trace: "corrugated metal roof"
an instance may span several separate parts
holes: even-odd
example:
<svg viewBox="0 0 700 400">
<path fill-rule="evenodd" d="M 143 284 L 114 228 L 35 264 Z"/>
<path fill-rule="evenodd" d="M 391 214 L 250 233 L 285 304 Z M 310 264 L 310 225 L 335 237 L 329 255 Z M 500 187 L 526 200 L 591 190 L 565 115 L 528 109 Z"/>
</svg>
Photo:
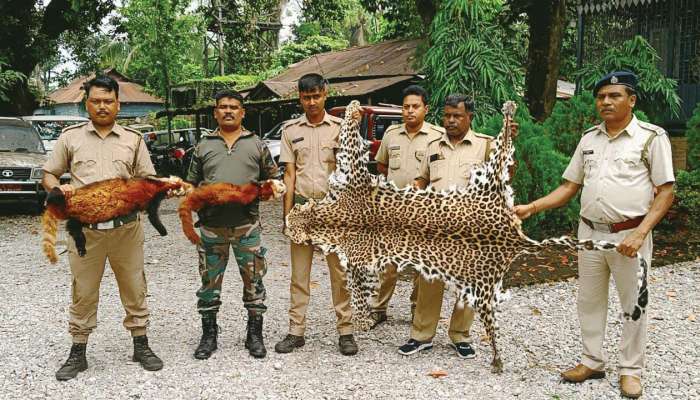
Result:
<svg viewBox="0 0 700 400">
<path fill-rule="evenodd" d="M 114 69 L 104 70 L 105 74 L 115 79 L 119 85 L 119 99 L 121 103 L 152 103 L 163 104 L 163 100 L 149 94 L 145 90 L 143 86 L 131 81 Z M 79 103 L 83 101 L 85 93 L 82 88 L 83 84 L 96 76 L 92 73 L 91 75 L 79 77 L 70 82 L 67 86 L 58 89 L 50 93 L 48 97 L 51 103 L 56 104 L 62 104 Z"/>
</svg>

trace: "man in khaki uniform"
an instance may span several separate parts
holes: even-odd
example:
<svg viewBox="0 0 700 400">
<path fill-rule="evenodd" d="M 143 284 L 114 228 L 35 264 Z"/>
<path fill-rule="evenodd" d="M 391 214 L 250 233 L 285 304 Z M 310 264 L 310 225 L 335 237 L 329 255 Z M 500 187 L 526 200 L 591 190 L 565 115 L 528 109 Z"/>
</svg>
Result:
<svg viewBox="0 0 700 400">
<path fill-rule="evenodd" d="M 72 280 L 72 304 L 70 308 L 69 331 L 73 338 L 73 345 L 68 359 L 56 373 L 57 380 L 73 379 L 78 373 L 87 369 L 85 354 L 88 337 L 95 327 L 100 285 L 107 258 L 116 277 L 122 303 L 126 313 L 123 325 L 131 333 L 134 343 L 133 360 L 139 362 L 146 370 L 160 370 L 164 363 L 149 349 L 146 331 L 149 321 L 149 313 L 145 299 L 147 290 L 144 272 L 144 231 L 137 212 L 111 221 L 84 227 L 87 255 L 79 257 L 73 240 L 69 240 L 68 246 Z M 90 183 L 114 178 L 151 177 L 155 172 L 143 140 L 138 132 L 116 124 L 115 120 L 120 108 L 118 97 L 119 85 L 110 77 L 103 76 L 95 78 L 85 84 L 86 107 L 92 121 L 67 128 L 59 138 L 48 160 L 43 168 L 45 172 L 43 184 L 47 192 L 57 187 L 69 198 L 76 188 Z M 59 177 L 68 170 L 72 176 L 70 184 L 60 185 Z"/>
<path fill-rule="evenodd" d="M 429 110 L 427 92 L 421 87 L 417 85 L 412 85 L 403 90 L 402 116 L 404 123 L 390 126 L 385 132 L 380 146 L 376 156 L 378 171 L 395 183 L 397 187 L 401 188 L 412 184 L 419 171 L 420 164 L 424 156 L 428 143 L 440 139 L 445 131 L 441 128 L 424 121 L 425 117 Z M 380 286 L 376 302 L 373 307 L 371 316 L 374 321 L 373 328 L 387 320 L 388 303 L 393 295 L 398 277 L 397 267 L 389 264 L 382 275 L 380 281 Z M 417 277 L 414 273 L 413 290 L 410 297 L 412 314 L 415 310 Z"/>
<path fill-rule="evenodd" d="M 436 140 L 430 142 L 422 161 L 414 185 L 423 189 L 429 185 L 436 190 L 445 190 L 451 187 L 465 187 L 469 184 L 470 171 L 474 166 L 485 161 L 489 154 L 492 137 L 471 131 L 471 122 L 473 114 L 473 102 L 466 96 L 457 94 L 448 96 L 445 101 L 443 123 L 446 133 Z M 437 280 L 429 281 L 419 276 L 417 291 L 417 302 L 409 341 L 398 349 L 401 355 L 410 355 L 422 350 L 428 350 L 433 347 L 432 340 L 436 332 L 443 300 L 444 282 Z M 474 317 L 474 311 L 468 306 L 459 307 L 456 303 L 450 321 L 449 334 L 452 344 L 460 357 L 467 358 L 475 358 L 475 353 L 471 345 L 470 330 Z"/>
<path fill-rule="evenodd" d="M 636 304 L 638 261 L 636 257 L 637 251 L 651 265 L 652 243 L 651 229 L 660 221 L 672 204 L 674 179 L 670 142 L 664 130 L 654 125 L 638 121 L 632 112 L 636 102 L 636 75 L 621 70 L 603 77 L 595 86 L 596 107 L 603 123 L 586 131 L 563 175 L 564 183 L 551 193 L 526 205 L 515 206 L 515 211 L 519 217 L 524 219 L 537 212 L 564 205 L 582 189 L 578 237 L 619 243 L 617 251 L 603 251 L 585 250 L 579 251 L 579 277 L 578 310 L 583 346 L 583 356 L 580 364 L 562 373 L 563 380 L 577 382 L 605 377 L 605 358 L 603 351 L 608 305 L 609 276 L 613 274 L 622 309 L 628 309 Z M 637 321 L 624 321 L 623 326 L 619 361 L 620 389 L 623 396 L 636 398 L 642 395 L 641 375 L 644 364 L 647 329 L 646 313 Z"/>
<path fill-rule="evenodd" d="M 294 204 L 302 204 L 311 199 L 322 199 L 328 190 L 328 178 L 335 168 L 335 152 L 339 145 L 339 137 L 341 120 L 327 113 L 324 108 L 327 94 L 327 84 L 324 78 L 317 74 L 308 74 L 301 77 L 298 82 L 299 98 L 305 114 L 299 118 L 289 121 L 283 128 L 281 143 L 280 163 L 286 163 L 284 180 L 287 190 L 284 197 L 283 212 L 285 219 Z M 301 245 L 292 242 L 290 246 L 291 254 L 291 272 L 289 322 L 289 334 L 274 347 L 277 353 L 288 353 L 305 344 L 304 335 L 306 327 L 306 313 L 310 297 L 310 276 L 314 247 L 310 245 Z M 349 293 L 346 287 L 345 273 L 336 254 L 326 256 L 330 274 L 332 298 L 337 318 L 337 328 L 339 335 L 339 351 L 345 355 L 355 355 L 358 349 L 353 336 L 352 316 Z"/>
</svg>

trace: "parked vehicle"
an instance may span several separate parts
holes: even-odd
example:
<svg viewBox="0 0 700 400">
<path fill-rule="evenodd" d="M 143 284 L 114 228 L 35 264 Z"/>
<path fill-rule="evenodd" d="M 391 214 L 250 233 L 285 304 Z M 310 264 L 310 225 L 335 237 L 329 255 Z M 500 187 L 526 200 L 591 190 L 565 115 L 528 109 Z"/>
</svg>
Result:
<svg viewBox="0 0 700 400">
<path fill-rule="evenodd" d="M 371 172 L 377 173 L 375 157 L 381 143 L 385 131 L 392 125 L 402 123 L 402 109 L 398 106 L 384 106 L 362 105 L 364 111 L 360 127 L 360 132 L 369 147 L 370 155 L 370 161 L 368 167 Z M 337 117 L 343 118 L 345 114 L 345 106 L 331 108 L 328 113 Z"/>
<path fill-rule="evenodd" d="M 27 204 L 38 209 L 42 207 L 46 194 L 41 184 L 44 172 L 42 168 L 47 159 L 47 154 L 40 136 L 30 123 L 18 118 L 0 118 L 0 204 L 12 203 L 19 204 Z M 63 184 L 71 178 L 66 174 L 60 178 Z"/>
<path fill-rule="evenodd" d="M 52 151 L 54 145 L 61 133 L 63 129 L 69 126 L 89 121 L 88 118 L 77 116 L 53 115 L 39 115 L 35 116 L 26 116 L 22 117 L 23 120 L 29 122 L 39 134 L 43 142 L 45 150 L 48 152 Z"/>
<path fill-rule="evenodd" d="M 151 156 L 151 159 L 158 174 L 162 176 L 175 175 L 185 178 L 194 147 L 199 141 L 195 128 L 173 129 L 170 136 L 167 130 L 143 133 L 143 137 Z M 212 133 L 209 129 L 201 128 L 200 131 L 202 135 Z"/>
</svg>

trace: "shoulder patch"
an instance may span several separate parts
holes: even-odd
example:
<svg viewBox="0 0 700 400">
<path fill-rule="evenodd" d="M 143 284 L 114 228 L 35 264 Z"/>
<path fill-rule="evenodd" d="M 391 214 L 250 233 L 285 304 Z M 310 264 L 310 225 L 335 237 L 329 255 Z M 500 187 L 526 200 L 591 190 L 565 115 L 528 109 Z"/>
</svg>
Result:
<svg viewBox="0 0 700 400">
<path fill-rule="evenodd" d="M 653 124 L 645 122 L 639 121 L 638 122 L 638 123 L 641 128 L 646 130 L 655 132 L 659 136 L 667 134 L 667 133 L 663 128 Z"/>
<path fill-rule="evenodd" d="M 73 125 L 67 127 L 62 130 L 62 133 L 65 133 L 71 130 L 77 129 L 77 128 L 85 126 L 89 122 L 84 122 L 80 123 Z"/>
</svg>

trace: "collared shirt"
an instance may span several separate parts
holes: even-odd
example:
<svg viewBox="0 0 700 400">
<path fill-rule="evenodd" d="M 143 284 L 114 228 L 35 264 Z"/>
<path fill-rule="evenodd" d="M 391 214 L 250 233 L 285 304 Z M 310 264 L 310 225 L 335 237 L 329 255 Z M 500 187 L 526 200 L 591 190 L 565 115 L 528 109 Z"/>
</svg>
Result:
<svg viewBox="0 0 700 400">
<path fill-rule="evenodd" d="M 322 121 L 317 124 L 311 124 L 304 115 L 285 124 L 282 134 L 280 155 L 279 159 L 281 163 L 294 163 L 296 169 L 295 194 L 308 198 L 320 199 L 324 197 L 328 190 L 328 178 L 334 170 L 336 165 L 335 154 L 339 146 L 339 138 L 341 119 L 331 115 L 326 112 Z"/>
<path fill-rule="evenodd" d="M 156 172 L 153 166 L 146 146 L 139 132 L 116 124 L 113 127 L 111 132 L 104 138 L 99 135 L 91 122 L 70 126 L 63 130 L 42 170 L 55 176 L 59 176 L 66 172 L 70 172 L 72 185 L 76 188 L 95 182 L 115 178 L 125 178 L 153 176 Z"/>
<path fill-rule="evenodd" d="M 187 180 L 197 185 L 224 182 L 241 185 L 253 182 L 260 182 L 271 178 L 276 174 L 277 168 L 266 145 L 260 138 L 249 131 L 243 130 L 240 137 L 235 141 L 230 149 L 217 130 L 208 135 L 204 135 L 196 147 L 188 171 Z M 258 199 L 248 205 L 230 204 L 218 206 L 207 207 L 199 211 L 200 220 L 202 224 L 212 227 L 234 227 L 257 222 L 259 218 Z"/>
<path fill-rule="evenodd" d="M 387 129 L 382 139 L 381 144 L 375 158 L 381 164 L 388 165 L 387 178 L 392 181 L 400 188 L 411 184 L 417 175 L 428 145 L 432 141 L 440 139 L 444 133 L 444 128 L 433 125 L 424 121 L 419 131 L 412 138 L 408 134 L 404 124 L 393 125 Z"/>
<path fill-rule="evenodd" d="M 571 160 L 563 175 L 564 179 L 583 185 L 580 215 L 594 222 L 615 223 L 644 215 L 649 211 L 654 195 L 653 188 L 675 180 L 673 172 L 670 140 L 663 129 L 651 124 L 639 121 L 634 116 L 627 127 L 614 138 L 609 137 L 604 123 L 589 129 L 581 139 Z M 654 136 L 648 147 L 649 169 L 643 159 L 642 155 L 645 144 L 652 136 Z"/>
<path fill-rule="evenodd" d="M 441 138 L 430 143 L 427 148 L 426 155 L 421 164 L 417 177 L 426 180 L 436 190 L 444 190 L 453 186 L 458 187 L 465 187 L 469 184 L 470 172 L 473 167 L 484 162 L 488 155 L 492 138 L 490 136 L 474 132 L 470 129 L 462 140 L 455 145 L 451 143 L 447 133 L 443 134 Z"/>
</svg>

